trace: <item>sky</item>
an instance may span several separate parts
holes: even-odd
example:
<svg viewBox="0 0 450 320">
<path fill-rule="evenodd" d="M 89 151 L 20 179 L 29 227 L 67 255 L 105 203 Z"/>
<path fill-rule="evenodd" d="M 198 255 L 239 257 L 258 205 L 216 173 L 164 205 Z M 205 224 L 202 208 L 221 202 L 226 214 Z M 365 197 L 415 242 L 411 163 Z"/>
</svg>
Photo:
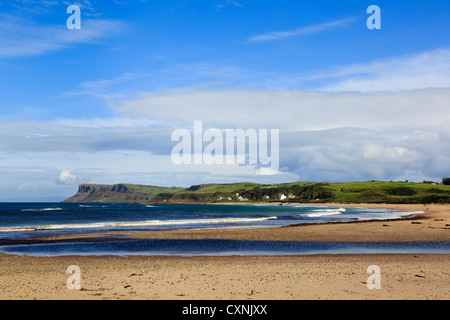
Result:
<svg viewBox="0 0 450 320">
<path fill-rule="evenodd" d="M 131 0 L 96 1 L 20 0 L 0 1 L 0 201 L 61 200 L 75 194 L 80 183 L 129 183 L 185 187 L 202 183 L 322 181 L 333 182 L 379 180 L 440 181 L 450 173 L 450 2 L 445 0 L 392 1 L 324 0 L 311 1 L 273 0 L 199 0 L 195 1 Z M 279 130 L 279 171 L 274 175 L 260 175 L 261 164 L 175 164 L 170 155 L 177 143 L 170 138 L 175 129 L 194 131 L 194 121 L 201 121 L 204 129 Z M 380 29 L 369 29 L 367 23 L 374 13 L 366 11 L 371 4 L 380 7 Z M 71 4 L 80 7 L 80 29 L 68 28 L 68 21 L 74 12 L 66 10 Z"/>
</svg>

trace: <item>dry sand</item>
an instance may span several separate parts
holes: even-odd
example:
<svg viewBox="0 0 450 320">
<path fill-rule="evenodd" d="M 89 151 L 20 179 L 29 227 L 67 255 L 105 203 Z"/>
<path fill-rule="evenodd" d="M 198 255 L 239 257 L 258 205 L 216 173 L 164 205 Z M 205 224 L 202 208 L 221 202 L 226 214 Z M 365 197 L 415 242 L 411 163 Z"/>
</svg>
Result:
<svg viewBox="0 0 450 320">
<path fill-rule="evenodd" d="M 450 255 L 372 255 L 265 257 L 198 257 L 190 258 L 168 257 L 60 257 L 55 258 L 12 256 L 0 255 L 0 299 L 122 299 L 207 300 L 211 299 L 242 300 L 250 299 L 256 300 L 345 299 L 450 299 Z M 71 265 L 78 265 L 81 270 L 81 290 L 67 289 L 66 282 L 69 276 L 65 271 Z M 370 275 L 366 271 L 370 265 L 379 265 L 381 272 L 381 289 L 369 290 L 366 283 Z"/>
<path fill-rule="evenodd" d="M 334 255 L 267 257 L 73 257 L 39 257 L 17 256 L 0 254 L 0 299 L 157 299 L 172 300 L 176 299 L 191 300 L 216 299 L 243 300 L 248 299 L 261 300 L 344 299 L 348 300 L 371 299 L 425 299 L 448 300 L 450 296 L 450 255 Z M 311 241 L 449 241 L 450 206 L 429 206 L 429 212 L 413 220 L 382 221 L 304 226 L 250 230 L 210 230 L 178 231 L 132 234 L 141 237 L 172 237 L 183 238 L 214 237 L 244 239 Z M 81 290 L 68 289 L 66 283 L 69 276 L 65 271 L 72 264 L 81 268 Z M 369 290 L 366 285 L 369 275 L 366 270 L 372 264 L 381 268 L 381 289 Z M 424 210 L 423 206 L 403 206 L 398 209 Z M 366 207 L 373 205 L 360 205 Z"/>
</svg>

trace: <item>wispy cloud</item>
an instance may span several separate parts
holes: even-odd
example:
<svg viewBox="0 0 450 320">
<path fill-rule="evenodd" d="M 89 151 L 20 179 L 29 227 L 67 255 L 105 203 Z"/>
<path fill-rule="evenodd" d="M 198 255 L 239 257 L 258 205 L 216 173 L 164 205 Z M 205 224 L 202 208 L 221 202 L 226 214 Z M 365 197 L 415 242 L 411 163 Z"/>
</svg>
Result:
<svg viewBox="0 0 450 320">
<path fill-rule="evenodd" d="M 228 0 L 224 3 L 216 4 L 215 7 L 219 9 L 232 5 L 231 6 L 239 7 L 243 7 L 243 6 L 239 1 L 235 0 Z"/>
<path fill-rule="evenodd" d="M 39 55 L 69 47 L 78 44 L 96 42 L 113 34 L 119 34 L 123 32 L 127 29 L 127 25 L 123 22 L 115 20 L 104 20 L 83 19 L 82 30 L 68 30 L 64 24 L 58 25 L 40 25 L 21 18 L 14 17 L 9 15 L 2 15 L 0 22 L 0 58 L 9 58 Z"/>
<path fill-rule="evenodd" d="M 387 91 L 395 92 L 433 88 L 450 88 L 450 48 L 440 48 L 434 50 L 374 60 L 363 63 L 335 66 L 324 69 L 318 69 L 307 72 L 297 73 L 275 73 L 267 74 L 252 72 L 248 69 L 245 73 L 246 77 L 239 80 L 246 80 L 245 87 L 273 89 L 293 89 L 316 90 L 334 92 L 352 91 L 365 93 Z M 236 80 L 234 85 L 240 85 L 244 82 Z"/>
<path fill-rule="evenodd" d="M 88 0 L 81 0 L 77 2 L 63 1 L 63 4 L 66 6 L 75 5 L 79 6 L 85 16 L 98 17 L 102 15 L 102 13 L 97 11 L 93 4 Z"/>
<path fill-rule="evenodd" d="M 331 80 L 332 82 L 324 86 L 320 89 L 331 91 L 354 91 L 365 92 L 388 91 L 400 91 L 433 88 L 450 88 L 450 49 L 438 49 L 416 54 L 388 59 L 373 61 L 369 63 L 365 64 L 352 65 L 336 68 L 327 72 L 315 74 L 313 78 L 318 79 Z"/>
<path fill-rule="evenodd" d="M 343 19 L 304 27 L 301 27 L 296 29 L 284 31 L 270 32 L 250 37 L 247 41 L 252 43 L 261 42 L 275 41 L 302 35 L 307 35 L 314 34 L 322 32 L 338 27 L 343 27 L 348 26 L 351 22 L 355 20 L 354 18 L 346 18 L 348 19 Z"/>
<path fill-rule="evenodd" d="M 119 92 L 125 92 L 124 88 L 120 90 L 116 87 L 125 83 L 135 80 L 142 77 L 143 75 L 132 73 L 126 73 L 111 79 L 105 79 L 93 81 L 87 81 L 80 84 L 80 89 L 64 93 L 66 96 L 89 95 L 95 96 L 103 99 L 122 96 Z"/>
<path fill-rule="evenodd" d="M 13 0 L 8 2 L 8 5 L 15 9 L 16 14 L 39 15 L 46 15 L 50 13 L 59 5 L 58 1 L 46 0 Z"/>
</svg>

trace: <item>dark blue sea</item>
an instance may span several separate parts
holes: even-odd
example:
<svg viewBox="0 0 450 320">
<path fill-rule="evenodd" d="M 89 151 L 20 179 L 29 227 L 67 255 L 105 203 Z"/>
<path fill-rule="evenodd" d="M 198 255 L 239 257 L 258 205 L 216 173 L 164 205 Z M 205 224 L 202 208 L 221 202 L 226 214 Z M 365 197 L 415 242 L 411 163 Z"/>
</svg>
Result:
<svg viewBox="0 0 450 320">
<path fill-rule="evenodd" d="M 216 239 L 190 240 L 168 240 L 160 239 L 138 240 L 120 236 L 120 232 L 133 231 L 149 231 L 202 228 L 242 228 L 277 227 L 303 223 L 316 223 L 384 219 L 394 219 L 418 212 L 409 212 L 385 209 L 332 207 L 259 205 L 208 205 L 156 204 L 151 205 L 116 203 L 0 203 L 0 252 L 15 254 L 24 254 L 40 256 L 49 255 L 98 255 L 105 254 L 128 255 L 227 255 L 238 254 L 242 255 L 257 254 L 279 255 L 284 254 L 341 253 L 382 253 L 388 251 L 410 253 L 450 253 L 450 246 L 448 242 L 435 243 L 397 244 L 357 244 L 257 241 L 222 240 Z M 101 233 L 115 230 L 119 234 L 104 241 L 53 242 L 25 244 L 17 241 L 50 236 L 90 232 Z"/>
<path fill-rule="evenodd" d="M 116 203 L 82 203 L 0 203 L 0 231 L 2 237 L 14 236 L 21 232 L 32 230 L 34 234 L 43 231 L 49 232 L 66 231 L 70 232 L 87 230 L 92 231 L 121 230 L 157 230 L 224 227 L 275 227 L 301 223 L 317 223 L 335 221 L 369 220 L 376 219 L 391 219 L 417 212 L 409 212 L 385 209 L 331 207 L 259 205 L 195 205 L 173 204 L 151 205 Z"/>
</svg>

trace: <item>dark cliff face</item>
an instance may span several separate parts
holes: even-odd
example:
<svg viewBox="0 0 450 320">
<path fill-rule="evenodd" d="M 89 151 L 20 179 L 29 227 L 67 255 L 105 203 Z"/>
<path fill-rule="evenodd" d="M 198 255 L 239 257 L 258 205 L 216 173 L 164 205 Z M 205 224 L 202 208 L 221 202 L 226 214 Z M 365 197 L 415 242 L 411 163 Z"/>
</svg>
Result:
<svg viewBox="0 0 450 320">
<path fill-rule="evenodd" d="M 92 193 L 101 191 L 102 192 L 121 192 L 123 193 L 128 192 L 128 188 L 124 185 L 122 184 L 119 184 L 115 185 L 111 185 L 113 186 L 107 185 L 80 185 L 78 191 L 78 193 L 87 193 L 92 194 Z"/>
<path fill-rule="evenodd" d="M 66 200 L 66 202 L 106 202 L 123 201 L 128 199 L 126 197 L 130 192 L 129 188 L 124 184 L 108 185 L 84 184 L 79 186 L 78 191 L 76 195 Z"/>
<path fill-rule="evenodd" d="M 203 184 L 199 185 L 194 185 L 186 189 L 186 191 L 197 191 L 204 188 L 209 186 L 209 184 Z"/>
<path fill-rule="evenodd" d="M 78 193 L 90 193 L 95 191 L 95 187 L 90 185 L 80 185 L 78 191 Z"/>
<path fill-rule="evenodd" d="M 119 192 L 123 193 L 128 192 L 128 188 L 124 185 L 123 184 L 119 184 L 117 185 L 113 185 L 113 187 L 111 189 L 112 192 Z"/>
</svg>

